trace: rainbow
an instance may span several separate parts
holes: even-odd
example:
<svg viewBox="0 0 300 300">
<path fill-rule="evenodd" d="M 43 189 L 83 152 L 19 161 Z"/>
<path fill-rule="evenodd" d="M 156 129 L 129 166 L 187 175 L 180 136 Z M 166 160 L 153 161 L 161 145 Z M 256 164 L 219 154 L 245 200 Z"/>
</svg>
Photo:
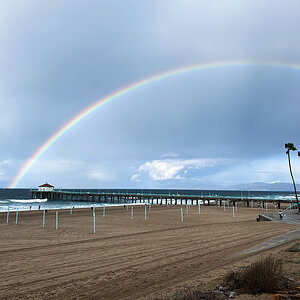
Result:
<svg viewBox="0 0 300 300">
<path fill-rule="evenodd" d="M 134 90 L 157 81 L 181 74 L 193 71 L 209 69 L 230 67 L 257 66 L 286 68 L 300 70 L 300 64 L 284 63 L 248 62 L 238 61 L 226 61 L 224 62 L 216 62 L 186 66 L 154 75 L 135 82 L 116 91 L 94 102 L 72 118 L 47 139 L 22 166 L 11 182 L 8 187 L 13 188 L 17 187 L 20 181 L 41 156 L 60 138 L 70 129 L 82 120 L 109 102 L 129 93 Z"/>
</svg>

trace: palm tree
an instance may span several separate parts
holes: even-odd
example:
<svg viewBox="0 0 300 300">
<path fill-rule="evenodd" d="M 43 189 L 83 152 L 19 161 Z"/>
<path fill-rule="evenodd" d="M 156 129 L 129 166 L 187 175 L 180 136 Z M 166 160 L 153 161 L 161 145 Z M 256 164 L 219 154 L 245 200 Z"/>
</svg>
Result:
<svg viewBox="0 0 300 300">
<path fill-rule="evenodd" d="M 288 158 L 289 168 L 292 180 L 295 192 L 296 199 L 298 208 L 298 214 L 300 214 L 300 207 L 297 193 L 296 186 L 292 171 L 291 164 L 290 155 L 290 151 L 294 151 L 297 150 L 294 145 L 293 143 L 286 143 L 285 145 L 285 149 L 287 149 L 286 153 L 288 156 Z M 298 152 L 298 156 L 300 156 L 300 152 Z"/>
</svg>

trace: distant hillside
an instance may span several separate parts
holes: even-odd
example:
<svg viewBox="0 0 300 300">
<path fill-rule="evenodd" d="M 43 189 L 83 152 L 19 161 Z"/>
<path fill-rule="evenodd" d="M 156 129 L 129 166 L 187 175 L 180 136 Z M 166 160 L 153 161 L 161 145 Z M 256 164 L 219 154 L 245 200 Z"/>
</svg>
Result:
<svg viewBox="0 0 300 300">
<path fill-rule="evenodd" d="M 227 185 L 226 190 L 238 190 L 257 191 L 294 191 L 292 183 L 276 182 L 272 183 L 260 182 L 256 182 L 254 183 L 244 184 L 240 184 L 228 186 Z M 297 191 L 299 190 L 300 193 L 300 185 L 297 185 Z"/>
</svg>

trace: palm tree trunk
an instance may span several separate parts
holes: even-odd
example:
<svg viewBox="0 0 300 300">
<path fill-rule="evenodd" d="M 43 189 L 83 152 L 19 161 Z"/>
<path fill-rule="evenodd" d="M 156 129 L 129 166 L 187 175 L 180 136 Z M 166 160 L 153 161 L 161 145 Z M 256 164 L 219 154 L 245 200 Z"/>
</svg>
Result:
<svg viewBox="0 0 300 300">
<path fill-rule="evenodd" d="M 287 152 L 288 156 L 289 168 L 293 184 L 295 192 L 296 199 L 298 208 L 298 213 L 300 213 L 300 207 L 297 193 L 296 186 L 293 175 L 291 166 L 290 155 L 289 151 Z"/>
</svg>

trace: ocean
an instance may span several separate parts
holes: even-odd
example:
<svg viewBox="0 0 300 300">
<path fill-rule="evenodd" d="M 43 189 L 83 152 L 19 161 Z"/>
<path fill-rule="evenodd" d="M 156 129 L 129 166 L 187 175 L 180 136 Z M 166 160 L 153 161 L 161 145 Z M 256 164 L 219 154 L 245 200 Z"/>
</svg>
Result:
<svg viewBox="0 0 300 300">
<path fill-rule="evenodd" d="M 80 208 L 85 208 L 93 206 L 98 207 L 114 205 L 121 205 L 123 204 L 100 203 L 95 202 L 69 201 L 38 199 L 31 199 L 30 189 L 0 189 L 0 212 L 8 211 L 8 206 L 10 211 L 21 210 L 19 211 L 45 209 L 67 209 L 71 207 Z M 190 195 L 209 196 L 216 197 L 220 196 L 235 197 L 253 198 L 276 199 L 288 200 L 295 199 L 293 192 L 286 192 L 250 191 L 252 192 L 244 191 L 236 191 L 200 190 L 157 190 L 159 189 L 152 190 L 146 189 L 142 190 L 136 189 L 67 189 L 68 191 L 97 192 L 130 193 L 159 194 L 182 195 Z"/>
</svg>

